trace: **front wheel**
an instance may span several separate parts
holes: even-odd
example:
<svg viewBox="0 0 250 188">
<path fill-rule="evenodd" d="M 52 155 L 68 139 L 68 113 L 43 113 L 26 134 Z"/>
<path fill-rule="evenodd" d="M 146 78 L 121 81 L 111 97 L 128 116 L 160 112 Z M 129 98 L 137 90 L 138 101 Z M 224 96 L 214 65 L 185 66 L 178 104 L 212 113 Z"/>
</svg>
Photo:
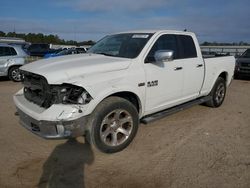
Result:
<svg viewBox="0 0 250 188">
<path fill-rule="evenodd" d="M 14 81 L 15 82 L 20 82 L 22 79 L 22 74 L 21 74 L 18 66 L 13 66 L 15 67 L 11 67 L 9 70 L 8 76 L 10 80 Z"/>
<path fill-rule="evenodd" d="M 210 94 L 211 98 L 206 104 L 207 106 L 214 107 L 214 108 L 217 107 L 221 106 L 225 98 L 226 92 L 226 83 L 224 79 L 220 77 L 216 80 L 216 81 L 214 86 Z"/>
<path fill-rule="evenodd" d="M 125 99 L 118 97 L 110 97 L 101 102 L 92 114 L 90 126 L 90 139 L 93 144 L 101 151 L 107 153 L 113 153 L 121 151 L 129 145 L 135 136 L 137 132 L 139 121 L 138 113 L 137 110 L 133 104 Z"/>
</svg>

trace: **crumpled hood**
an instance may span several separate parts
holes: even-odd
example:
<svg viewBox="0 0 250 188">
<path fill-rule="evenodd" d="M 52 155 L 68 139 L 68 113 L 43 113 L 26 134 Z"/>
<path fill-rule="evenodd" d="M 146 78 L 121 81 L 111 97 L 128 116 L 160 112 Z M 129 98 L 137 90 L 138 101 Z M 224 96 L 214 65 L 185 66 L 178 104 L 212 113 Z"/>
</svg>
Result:
<svg viewBox="0 0 250 188">
<path fill-rule="evenodd" d="M 27 71 L 33 73 L 44 76 L 47 80 L 49 84 L 60 84 L 67 81 L 77 77 L 84 77 L 91 74 L 91 75 L 95 74 L 116 71 L 126 69 L 128 68 L 131 62 L 131 59 L 113 57 L 96 54 L 79 54 L 77 55 L 71 55 L 56 57 L 48 59 L 39 60 L 25 65 L 21 67 L 21 70 Z"/>
</svg>

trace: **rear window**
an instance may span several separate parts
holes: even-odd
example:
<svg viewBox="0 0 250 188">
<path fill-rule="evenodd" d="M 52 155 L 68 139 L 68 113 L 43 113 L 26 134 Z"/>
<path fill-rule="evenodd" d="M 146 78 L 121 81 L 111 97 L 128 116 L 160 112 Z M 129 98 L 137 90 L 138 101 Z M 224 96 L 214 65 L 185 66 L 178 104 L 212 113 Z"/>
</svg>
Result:
<svg viewBox="0 0 250 188">
<path fill-rule="evenodd" d="M 197 53 L 194 42 L 191 36 L 183 35 L 179 35 L 179 39 L 181 48 L 181 58 L 193 58 L 197 57 Z"/>
<path fill-rule="evenodd" d="M 49 49 L 49 45 L 47 44 L 32 44 L 27 48 L 30 50 L 36 50 Z"/>
<path fill-rule="evenodd" d="M 0 56 L 12 56 L 17 55 L 17 54 L 14 48 L 10 47 L 0 47 Z"/>
</svg>

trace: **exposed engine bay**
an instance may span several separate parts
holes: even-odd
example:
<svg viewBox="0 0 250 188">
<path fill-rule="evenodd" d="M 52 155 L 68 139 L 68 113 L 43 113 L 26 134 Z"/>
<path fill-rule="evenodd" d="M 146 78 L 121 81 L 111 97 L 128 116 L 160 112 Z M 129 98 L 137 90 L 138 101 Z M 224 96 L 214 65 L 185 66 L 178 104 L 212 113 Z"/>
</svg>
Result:
<svg viewBox="0 0 250 188">
<path fill-rule="evenodd" d="M 24 94 L 24 95 L 26 99 L 40 106 L 41 107 L 48 108 L 53 104 L 85 104 L 89 103 L 92 98 L 91 97 L 85 90 L 84 88 L 75 85 L 64 83 L 60 85 L 49 85 L 47 81 L 43 76 L 28 72 L 24 71 L 22 72 L 23 76 Z"/>
</svg>

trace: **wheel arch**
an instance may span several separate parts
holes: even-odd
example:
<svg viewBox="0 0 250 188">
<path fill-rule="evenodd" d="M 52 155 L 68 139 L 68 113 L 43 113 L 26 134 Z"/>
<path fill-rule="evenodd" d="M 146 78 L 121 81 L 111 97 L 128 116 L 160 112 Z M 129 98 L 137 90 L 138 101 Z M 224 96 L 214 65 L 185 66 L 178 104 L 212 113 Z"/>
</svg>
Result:
<svg viewBox="0 0 250 188">
<path fill-rule="evenodd" d="M 212 90 L 216 82 L 219 77 L 224 79 L 227 87 L 228 83 L 228 72 L 224 71 L 220 71 L 220 74 L 219 72 L 215 78 L 214 76 L 214 79 L 212 83 L 213 83 L 211 89 Z"/>
<path fill-rule="evenodd" d="M 228 82 L 228 72 L 224 71 L 222 72 L 221 72 L 217 78 L 221 77 L 222 78 L 224 79 L 227 84 Z"/>
<path fill-rule="evenodd" d="M 139 116 L 140 117 L 143 112 L 143 105 L 141 100 L 139 96 L 139 95 L 132 91 L 128 90 L 116 90 L 118 91 L 109 92 L 111 91 L 107 92 L 107 91 L 101 95 L 101 94 L 95 97 L 93 103 L 88 107 L 86 111 L 86 115 L 87 115 L 93 112 L 100 103 L 104 100 L 112 96 L 115 96 L 123 98 L 127 100 L 133 104 L 136 108 L 138 112 Z"/>
<path fill-rule="evenodd" d="M 105 99 L 109 97 L 114 96 L 120 97 L 125 99 L 132 103 L 136 108 L 139 114 L 141 113 L 142 105 L 141 107 L 141 102 L 139 98 L 135 93 L 128 91 L 120 91 L 122 92 L 117 92 L 110 95 L 104 98 Z"/>
<path fill-rule="evenodd" d="M 10 66 L 9 65 L 7 72 L 9 76 L 9 73 L 11 69 L 11 68 L 15 67 L 19 67 L 23 66 L 18 64 L 14 64 Z"/>
<path fill-rule="evenodd" d="M 205 95 L 209 95 L 212 91 L 212 89 L 213 89 L 216 82 L 219 77 L 224 79 L 226 84 L 226 86 L 228 86 L 231 80 L 229 78 L 229 73 L 227 72 L 228 71 L 223 70 L 219 71 L 215 74 L 213 74 L 209 75 L 206 79 L 206 84 L 204 92 Z"/>
</svg>

